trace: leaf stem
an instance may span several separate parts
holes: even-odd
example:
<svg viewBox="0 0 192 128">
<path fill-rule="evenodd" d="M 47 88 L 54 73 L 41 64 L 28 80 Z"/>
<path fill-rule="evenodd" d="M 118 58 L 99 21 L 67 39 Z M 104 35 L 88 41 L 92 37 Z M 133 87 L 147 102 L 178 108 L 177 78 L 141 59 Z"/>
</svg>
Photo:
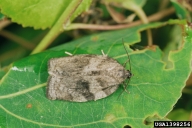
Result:
<svg viewBox="0 0 192 128">
<path fill-rule="evenodd" d="M 33 51 L 31 54 L 34 54 L 40 52 L 48 47 L 53 41 L 64 29 L 62 28 L 63 24 L 63 22 L 65 26 L 69 20 L 71 16 L 80 4 L 83 1 L 81 0 L 72 0 L 68 7 L 65 9 L 63 13 L 57 21 L 52 28 L 48 33 L 43 39 L 40 43 Z"/>
<path fill-rule="evenodd" d="M 0 32 L 0 36 L 1 35 L 11 40 L 25 48 L 29 50 L 31 50 L 35 48 L 35 45 L 32 43 L 26 40 L 25 39 L 18 36 L 17 35 L 5 30 L 1 30 Z"/>
<path fill-rule="evenodd" d="M 100 30 L 115 30 L 119 29 L 128 28 L 142 24 L 142 21 L 141 20 L 137 20 L 137 21 L 131 23 L 118 25 L 100 25 L 90 24 L 74 23 L 68 26 L 67 29 L 67 30 L 76 29 L 85 29 Z M 173 14 L 175 10 L 174 9 L 172 6 L 171 8 L 169 8 L 154 14 L 148 17 L 148 21 L 150 22 L 157 21 L 169 15 Z"/>
<path fill-rule="evenodd" d="M 133 4 L 135 6 L 130 6 L 132 11 L 134 11 L 139 17 L 144 24 L 150 23 L 149 22 L 149 21 L 146 15 L 140 6 Z M 147 37 L 148 41 L 148 45 L 151 46 L 153 43 L 152 38 L 152 34 L 150 29 L 147 29 L 147 35 L 148 39 Z"/>
</svg>

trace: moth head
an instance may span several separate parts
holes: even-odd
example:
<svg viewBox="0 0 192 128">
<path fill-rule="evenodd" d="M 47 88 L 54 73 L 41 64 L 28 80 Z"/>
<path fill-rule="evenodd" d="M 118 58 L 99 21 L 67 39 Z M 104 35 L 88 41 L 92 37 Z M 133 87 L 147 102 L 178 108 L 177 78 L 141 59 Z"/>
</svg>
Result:
<svg viewBox="0 0 192 128">
<path fill-rule="evenodd" d="M 126 74 L 124 75 L 127 76 L 127 79 L 130 79 L 133 75 L 130 70 L 127 70 Z"/>
</svg>

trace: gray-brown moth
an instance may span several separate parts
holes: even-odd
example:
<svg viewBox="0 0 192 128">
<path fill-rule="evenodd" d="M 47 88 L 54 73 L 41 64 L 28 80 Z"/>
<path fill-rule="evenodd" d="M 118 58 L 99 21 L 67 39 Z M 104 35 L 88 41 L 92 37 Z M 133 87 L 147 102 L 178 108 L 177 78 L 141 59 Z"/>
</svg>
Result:
<svg viewBox="0 0 192 128">
<path fill-rule="evenodd" d="M 107 56 L 103 55 L 98 55 L 80 54 L 82 55 L 77 55 L 65 57 L 57 58 L 50 59 L 48 63 L 48 70 L 49 76 L 48 80 L 47 95 L 48 99 L 53 100 L 59 99 L 60 100 L 65 100 L 77 102 L 84 102 L 92 100 L 96 100 L 104 98 L 115 92 L 121 83 L 128 79 L 132 76 L 130 70 L 127 70 L 120 64 L 115 60 Z"/>
</svg>

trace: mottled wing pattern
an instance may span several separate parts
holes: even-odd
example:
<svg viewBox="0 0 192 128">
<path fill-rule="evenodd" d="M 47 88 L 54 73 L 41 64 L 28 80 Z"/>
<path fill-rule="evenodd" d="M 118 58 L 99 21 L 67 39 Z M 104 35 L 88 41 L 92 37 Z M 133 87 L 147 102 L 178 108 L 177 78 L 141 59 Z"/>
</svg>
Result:
<svg viewBox="0 0 192 128">
<path fill-rule="evenodd" d="M 47 91 L 47 97 L 52 100 L 58 99 L 79 102 L 85 102 L 91 100 L 97 100 L 105 97 L 111 94 L 115 91 L 116 91 L 120 83 L 121 83 L 128 77 L 124 74 L 126 74 L 127 70 L 115 60 L 111 58 L 105 56 L 97 55 L 77 55 L 73 56 L 58 58 L 51 59 L 48 64 L 48 71 L 50 76 L 49 77 Z"/>
</svg>

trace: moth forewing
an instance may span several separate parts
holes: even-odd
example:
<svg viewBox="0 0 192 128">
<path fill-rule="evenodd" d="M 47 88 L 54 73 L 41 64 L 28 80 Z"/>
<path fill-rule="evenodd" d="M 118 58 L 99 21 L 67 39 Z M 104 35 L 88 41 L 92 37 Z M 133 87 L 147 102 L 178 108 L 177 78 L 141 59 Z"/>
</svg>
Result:
<svg viewBox="0 0 192 128">
<path fill-rule="evenodd" d="M 92 100 L 96 100 L 104 98 L 110 95 L 114 92 L 116 91 L 119 86 L 125 79 L 129 78 L 131 74 L 129 70 L 127 70 L 120 64 L 115 60 L 109 57 L 100 55 L 93 55 L 84 54 L 80 55 L 77 55 L 65 57 L 50 59 L 48 65 L 49 81 L 48 79 L 47 95 L 48 99 L 53 100 L 57 99 L 61 100 L 65 100 L 77 102 L 84 102 Z"/>
</svg>

